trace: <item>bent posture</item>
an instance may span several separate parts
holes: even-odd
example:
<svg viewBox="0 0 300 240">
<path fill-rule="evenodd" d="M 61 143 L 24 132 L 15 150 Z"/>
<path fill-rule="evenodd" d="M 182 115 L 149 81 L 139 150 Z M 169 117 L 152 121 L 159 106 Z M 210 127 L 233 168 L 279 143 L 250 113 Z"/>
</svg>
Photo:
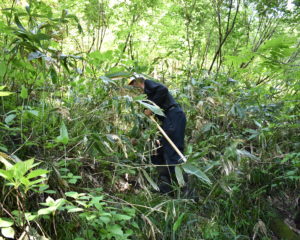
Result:
<svg viewBox="0 0 300 240">
<path fill-rule="evenodd" d="M 157 116 L 161 122 L 162 127 L 169 137 L 181 152 L 183 153 L 184 147 L 184 137 L 186 122 L 186 117 L 183 111 L 179 105 L 174 99 L 169 92 L 167 87 L 164 86 L 164 85 L 145 78 L 140 75 L 136 74 L 130 79 L 129 84 L 135 87 L 141 88 L 147 96 L 149 100 L 153 101 L 157 105 L 164 111 L 165 117 Z M 161 148 L 159 148 L 156 155 L 152 156 L 152 163 L 159 165 L 174 165 L 178 164 L 182 162 L 181 158 L 165 138 L 162 138 L 160 142 L 161 142 Z M 170 166 L 166 167 L 163 166 L 158 168 L 159 176 L 159 188 L 162 193 L 166 193 L 171 191 L 171 186 L 172 176 L 174 176 L 175 168 L 174 166 Z M 153 113 L 148 109 L 144 111 L 146 115 L 150 115 Z"/>
</svg>

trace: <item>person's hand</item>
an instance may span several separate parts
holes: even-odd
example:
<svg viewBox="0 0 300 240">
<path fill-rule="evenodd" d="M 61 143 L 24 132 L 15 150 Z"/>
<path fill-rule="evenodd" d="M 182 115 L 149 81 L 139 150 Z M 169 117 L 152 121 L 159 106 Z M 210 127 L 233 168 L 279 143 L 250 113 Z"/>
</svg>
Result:
<svg viewBox="0 0 300 240">
<path fill-rule="evenodd" d="M 131 141 L 132 145 L 135 146 L 139 143 L 138 142 L 136 138 L 132 138 Z"/>
<path fill-rule="evenodd" d="M 147 109 L 146 110 L 145 108 L 144 113 L 146 116 L 151 116 L 153 113 L 151 110 Z"/>
</svg>

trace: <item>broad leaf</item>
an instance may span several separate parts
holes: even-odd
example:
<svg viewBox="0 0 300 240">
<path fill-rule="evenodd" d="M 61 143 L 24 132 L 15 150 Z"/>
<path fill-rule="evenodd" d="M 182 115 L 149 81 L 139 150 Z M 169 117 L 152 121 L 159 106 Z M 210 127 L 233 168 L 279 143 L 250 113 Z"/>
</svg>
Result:
<svg viewBox="0 0 300 240">
<path fill-rule="evenodd" d="M 27 176 L 28 179 L 34 178 L 40 176 L 41 176 L 49 172 L 50 171 L 48 171 L 44 169 L 36 169 L 38 170 L 31 171 Z"/>
<path fill-rule="evenodd" d="M 4 237 L 14 239 L 15 233 L 14 229 L 12 227 L 9 227 L 5 228 L 1 228 L 1 232 Z"/>
<path fill-rule="evenodd" d="M 9 227 L 10 227 L 14 224 L 13 220 L 12 220 L 8 218 L 0 218 L 0 228 Z"/>
<path fill-rule="evenodd" d="M 107 228 L 108 231 L 114 235 L 123 235 L 123 231 L 120 225 L 114 224 L 116 225 L 109 225 Z"/>
<path fill-rule="evenodd" d="M 61 143 L 63 143 L 65 145 L 68 143 L 69 139 L 68 132 L 66 127 L 63 121 L 60 128 L 60 136 L 57 137 L 55 141 Z"/>
<path fill-rule="evenodd" d="M 0 169 L 0 177 L 3 177 L 4 179 L 11 180 L 13 177 L 13 173 L 12 175 L 11 171 L 5 170 Z"/>
<path fill-rule="evenodd" d="M 38 214 L 39 216 L 42 215 L 47 215 L 55 211 L 56 209 L 56 208 L 52 206 L 53 207 L 45 208 L 38 210 Z"/>
<path fill-rule="evenodd" d="M 28 98 L 28 92 L 27 87 L 26 89 L 23 85 L 22 87 L 20 96 L 23 100 L 24 99 Z"/>
<path fill-rule="evenodd" d="M 71 197 L 75 199 L 76 199 L 81 195 L 79 193 L 75 192 L 67 192 L 64 194 L 68 197 Z"/>
<path fill-rule="evenodd" d="M 13 174 L 15 179 L 21 179 L 27 172 L 28 171 L 35 166 L 34 161 L 33 159 L 32 159 L 21 162 L 17 162 L 12 168 Z"/>
<path fill-rule="evenodd" d="M 35 215 L 29 212 L 28 212 L 24 214 L 26 215 L 25 216 L 26 220 L 31 221 L 35 219 L 35 217 L 36 219 L 38 215 Z"/>
</svg>

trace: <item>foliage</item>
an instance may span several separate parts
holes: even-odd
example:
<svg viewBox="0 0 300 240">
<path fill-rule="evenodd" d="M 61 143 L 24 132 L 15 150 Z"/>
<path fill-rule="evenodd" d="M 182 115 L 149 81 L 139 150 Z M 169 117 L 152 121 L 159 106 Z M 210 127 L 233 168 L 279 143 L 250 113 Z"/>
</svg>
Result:
<svg viewBox="0 0 300 240">
<path fill-rule="evenodd" d="M 278 233 L 272 229 L 273 213 L 281 209 L 287 209 L 275 216 L 293 216 L 293 207 L 299 193 L 299 105 L 300 76 L 299 61 L 299 5 L 297 1 L 254 1 L 250 0 L 202 1 L 189 0 L 177 1 L 148 1 L 132 0 L 128 1 L 86 0 L 13 1 L 3 0 L 1 4 L 0 27 L 0 185 L 2 191 L 0 198 L 0 237 L 21 239 L 32 236 L 51 239 L 271 239 Z M 126 85 L 127 79 L 134 71 L 158 79 L 167 86 L 187 115 L 186 144 L 185 155 L 189 162 L 176 167 L 176 180 L 173 197 L 158 195 L 157 170 L 149 158 L 160 135 L 155 125 L 143 115 L 143 109 L 147 108 L 163 117 L 163 111 L 145 99 L 141 92 Z"/>
</svg>

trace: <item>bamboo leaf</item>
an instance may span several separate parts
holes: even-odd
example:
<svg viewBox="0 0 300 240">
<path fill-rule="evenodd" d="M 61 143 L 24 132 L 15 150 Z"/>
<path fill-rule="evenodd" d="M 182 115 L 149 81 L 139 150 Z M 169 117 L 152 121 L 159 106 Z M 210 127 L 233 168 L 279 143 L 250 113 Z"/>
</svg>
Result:
<svg viewBox="0 0 300 240">
<path fill-rule="evenodd" d="M 178 218 L 174 224 L 173 227 L 173 231 L 175 232 L 181 225 L 183 218 L 185 215 L 185 213 L 182 213 Z"/>
<path fill-rule="evenodd" d="M 158 107 L 158 106 L 147 103 L 148 102 L 145 102 L 149 100 L 137 100 L 137 102 L 144 106 L 146 108 L 152 111 L 154 114 L 162 116 L 166 116 L 165 115 L 161 109 L 161 108 Z"/>
<path fill-rule="evenodd" d="M 249 158 L 253 160 L 259 160 L 259 158 L 249 152 L 245 150 L 241 150 L 237 149 L 236 151 L 238 155 L 238 156 L 243 157 Z"/>
<path fill-rule="evenodd" d="M 26 30 L 21 23 L 17 15 L 15 15 L 15 22 L 16 24 L 19 28 L 21 30 L 24 32 L 26 32 Z"/>
<path fill-rule="evenodd" d="M 7 68 L 6 64 L 4 62 L 0 62 L 0 77 L 4 76 L 5 72 L 6 72 Z M 0 86 L 0 90 L 3 90 L 5 86 Z"/>
<path fill-rule="evenodd" d="M 182 172 L 181 167 L 179 166 L 175 166 L 175 173 L 179 186 L 184 186 L 185 184 L 184 178 Z"/>
<path fill-rule="evenodd" d="M 131 75 L 130 73 L 126 72 L 118 72 L 114 73 L 110 73 L 106 74 L 106 77 L 108 77 L 112 79 L 117 78 L 121 78 L 130 77 Z"/>
<path fill-rule="evenodd" d="M 159 191 L 159 188 L 156 183 L 155 183 L 144 169 L 142 169 L 142 171 L 145 177 L 152 187 L 157 191 Z"/>
<path fill-rule="evenodd" d="M 7 116 L 4 120 L 5 123 L 9 125 L 13 120 L 16 116 L 16 114 L 11 114 Z"/>
<path fill-rule="evenodd" d="M 194 175 L 199 178 L 199 179 L 205 183 L 209 184 L 210 186 L 212 183 L 205 173 L 203 172 L 198 168 L 190 164 L 186 163 L 187 164 L 182 165 L 182 167 L 186 173 Z"/>
</svg>

